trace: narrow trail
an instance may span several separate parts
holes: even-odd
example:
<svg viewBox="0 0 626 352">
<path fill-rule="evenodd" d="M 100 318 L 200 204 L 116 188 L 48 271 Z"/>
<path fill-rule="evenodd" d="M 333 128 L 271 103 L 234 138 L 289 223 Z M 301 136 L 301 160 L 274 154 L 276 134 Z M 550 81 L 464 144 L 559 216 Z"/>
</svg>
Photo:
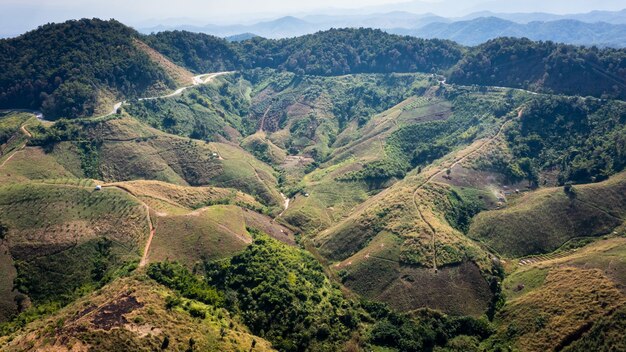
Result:
<svg viewBox="0 0 626 352">
<path fill-rule="evenodd" d="M 192 84 L 188 86 L 181 87 L 177 89 L 173 92 L 165 95 L 149 97 L 145 97 L 137 99 L 139 101 L 153 100 L 172 97 L 177 96 L 181 94 L 186 90 L 194 87 L 200 85 L 206 84 L 210 82 L 215 78 L 224 75 L 232 73 L 236 71 L 221 71 L 223 72 L 209 73 L 203 74 L 192 77 Z M 103 115 L 91 117 L 94 118 L 105 118 L 112 115 L 116 114 L 119 108 L 123 106 L 128 104 L 126 100 L 124 100 L 114 104 L 111 111 Z"/>
<path fill-rule="evenodd" d="M 264 126 L 267 114 L 268 114 L 271 108 L 271 104 L 270 104 L 264 113 L 261 119 L 259 127 L 258 132 L 264 132 Z"/>
<path fill-rule="evenodd" d="M 120 190 L 128 194 L 138 201 L 146 210 L 146 219 L 148 224 L 149 230 L 149 235 L 143 251 L 141 259 L 138 267 L 143 267 L 147 264 L 147 260 L 153 238 L 156 232 L 156 229 L 153 225 L 150 213 L 151 208 L 128 188 L 118 184 L 108 184 L 106 185 L 102 185 L 102 188 L 115 188 Z"/>
<path fill-rule="evenodd" d="M 447 167 L 443 167 L 438 171 L 431 175 L 415 188 L 412 197 L 413 205 L 421 220 L 426 223 L 430 230 L 432 238 L 433 267 L 434 271 L 437 272 L 436 234 L 436 231 L 433 225 L 426 219 L 421 210 L 417 201 L 417 193 L 425 186 L 438 176 L 445 172 L 447 169 L 451 169 L 469 158 L 479 152 L 485 147 L 500 137 L 505 128 L 512 120 L 505 120 L 502 124 L 495 135 L 485 141 L 480 145 L 468 153 L 454 161 L 454 162 Z M 517 118 L 520 119 L 523 113 L 523 108 L 520 108 L 518 112 Z"/>
<path fill-rule="evenodd" d="M 284 207 L 282 211 L 278 215 L 276 218 L 280 217 L 288 210 L 290 203 L 290 198 L 288 198 L 281 192 L 280 194 L 284 201 Z"/>
<path fill-rule="evenodd" d="M 28 141 L 23 142 L 20 146 L 15 148 L 13 152 L 0 164 L 0 168 L 4 167 L 6 163 L 12 159 L 17 153 L 23 150 L 26 146 Z M 27 138 L 32 138 L 32 134 L 26 129 L 27 124 L 24 124 L 20 126 L 20 130 Z"/>
</svg>

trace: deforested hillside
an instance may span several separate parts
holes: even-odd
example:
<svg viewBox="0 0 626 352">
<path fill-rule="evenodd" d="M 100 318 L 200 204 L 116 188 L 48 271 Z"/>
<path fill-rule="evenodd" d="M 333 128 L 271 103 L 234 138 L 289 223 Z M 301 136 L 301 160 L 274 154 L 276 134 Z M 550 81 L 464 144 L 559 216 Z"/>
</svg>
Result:
<svg viewBox="0 0 626 352">
<path fill-rule="evenodd" d="M 270 40 L 257 37 L 237 42 L 181 31 L 142 35 L 114 21 L 84 20 L 48 25 L 0 44 L 1 68 L 0 101 L 42 111 L 0 110 L 0 350 L 105 351 L 165 350 L 188 351 L 372 351 L 397 352 L 622 350 L 626 277 L 626 106 L 622 100 L 623 50 L 603 50 L 503 38 L 472 49 L 446 41 L 397 36 L 373 29 L 336 29 L 296 38 Z"/>
</svg>

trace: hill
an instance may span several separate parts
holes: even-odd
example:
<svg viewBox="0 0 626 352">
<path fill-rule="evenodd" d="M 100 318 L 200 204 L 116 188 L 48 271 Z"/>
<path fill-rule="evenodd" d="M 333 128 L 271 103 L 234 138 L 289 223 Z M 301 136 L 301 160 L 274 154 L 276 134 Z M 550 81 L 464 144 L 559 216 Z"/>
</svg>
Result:
<svg viewBox="0 0 626 352">
<path fill-rule="evenodd" d="M 596 237 L 612 233 L 615 228 L 621 225 L 626 217 L 624 212 L 626 201 L 623 196 L 626 185 L 624 179 L 625 175 L 621 173 L 604 182 L 573 186 L 573 190 L 565 191 L 564 187 L 543 189 L 523 196 L 510 203 L 506 209 L 489 211 L 480 214 L 473 220 L 468 236 L 483 242 L 498 253 L 505 256 L 517 257 L 551 252 L 566 244 L 569 240 L 586 237 Z"/>
<path fill-rule="evenodd" d="M 2 244 L 4 250 L 2 258 L 3 265 L 11 265 L 16 271 L 10 270 L 3 277 L 3 319 L 9 317 L 33 304 L 39 305 L 69 302 L 82 292 L 107 282 L 115 272 L 138 261 L 149 232 L 146 220 L 146 209 L 137 201 L 120 190 L 93 192 L 93 183 L 89 180 L 64 179 L 7 185 L 0 187 L 0 199 L 2 210 L 0 221 L 3 229 Z"/>
<path fill-rule="evenodd" d="M 252 348 L 257 351 L 273 351 L 271 344 L 264 339 L 254 335 L 224 309 L 211 306 L 195 300 L 178 297 L 174 291 L 162 286 L 142 275 L 135 275 L 119 279 L 102 289 L 79 300 L 49 317 L 30 324 L 23 330 L 7 338 L 0 339 L 0 349 L 7 351 L 21 351 L 25 349 L 53 350 L 64 351 L 85 350 L 100 351 L 158 349 L 184 350 L 190 348 L 200 350 L 245 350 Z M 178 304 L 172 305 L 172 300 L 178 300 Z M 202 314 L 204 318 L 199 320 L 198 314 Z"/>
<path fill-rule="evenodd" d="M 480 17 L 467 21 L 461 21 L 449 23 L 431 23 L 417 29 L 401 31 L 403 34 L 426 38 L 449 39 L 464 45 L 474 46 L 499 37 L 510 37 L 527 38 L 537 41 L 550 41 L 578 45 L 594 45 L 600 47 L 609 47 L 622 48 L 626 46 L 626 24 L 612 24 L 599 22 L 589 23 L 568 19 L 541 22 L 537 21 L 521 24 L 496 17 Z"/>
<path fill-rule="evenodd" d="M 624 99 L 626 95 L 624 76 L 624 60 L 626 49 L 603 49 L 578 47 L 550 42 L 534 42 L 528 39 L 498 38 L 487 42 L 469 50 L 466 55 L 450 72 L 449 81 L 453 83 L 512 87 L 558 94 Z"/>
<path fill-rule="evenodd" d="M 138 97 L 168 90 L 176 86 L 176 78 L 135 40 L 139 35 L 133 30 L 114 20 L 106 21 L 95 19 L 89 20 L 85 19 L 57 24 L 49 24 L 15 38 L 0 40 L 0 108 L 17 108 L 40 109 L 50 118 L 88 116 L 109 111 L 110 107 L 102 106 L 124 97 Z"/>
<path fill-rule="evenodd" d="M 625 297 L 623 288 L 626 279 L 623 274 L 625 242 L 623 237 L 617 237 L 602 240 L 589 244 L 558 258 L 541 260 L 531 264 L 518 267 L 503 281 L 503 288 L 508 300 L 497 317 L 500 327 L 496 333 L 484 346 L 491 349 L 500 346 L 513 346 L 530 351 L 539 351 L 554 346 L 565 351 L 581 351 L 587 348 L 605 351 L 625 343 L 618 333 L 624 312 Z"/>
<path fill-rule="evenodd" d="M 32 144 L 42 147 L 77 177 L 90 177 L 108 182 L 142 179 L 159 180 L 181 185 L 203 186 L 208 185 L 240 189 L 255 196 L 269 207 L 282 205 L 282 198 L 276 188 L 277 182 L 272 169 L 235 145 L 222 143 L 208 143 L 167 134 L 144 125 L 129 117 L 114 116 L 109 118 L 66 121 L 59 122 L 48 128 L 34 129 Z"/>
</svg>

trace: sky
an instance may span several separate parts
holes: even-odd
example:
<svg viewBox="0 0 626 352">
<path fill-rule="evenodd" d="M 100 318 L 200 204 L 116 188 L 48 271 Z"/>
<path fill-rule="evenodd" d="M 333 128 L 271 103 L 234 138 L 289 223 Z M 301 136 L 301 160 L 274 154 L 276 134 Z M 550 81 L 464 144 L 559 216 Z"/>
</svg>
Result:
<svg viewBox="0 0 626 352">
<path fill-rule="evenodd" d="M 114 18 L 134 27 L 151 26 L 159 24 L 244 24 L 264 19 L 271 19 L 286 15 L 302 16 L 308 14 L 323 14 L 346 15 L 354 13 L 375 13 L 394 11 L 405 11 L 417 13 L 431 12 L 448 17 L 461 16 L 475 11 L 490 10 L 496 12 L 536 12 L 573 13 L 587 12 L 593 10 L 619 10 L 626 7 L 625 0 L 445 0 L 317 0 L 311 1 L 291 0 L 100 0 L 0 0 L 0 35 L 19 34 L 48 22 L 61 22 L 71 18 L 96 17 L 105 19 Z"/>
</svg>

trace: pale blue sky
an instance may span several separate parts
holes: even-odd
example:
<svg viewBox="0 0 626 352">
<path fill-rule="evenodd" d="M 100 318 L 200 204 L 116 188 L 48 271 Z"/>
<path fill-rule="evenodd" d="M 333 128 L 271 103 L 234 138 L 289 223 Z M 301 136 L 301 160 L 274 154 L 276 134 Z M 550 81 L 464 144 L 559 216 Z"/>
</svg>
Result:
<svg viewBox="0 0 626 352">
<path fill-rule="evenodd" d="M 0 0 L 0 35 L 17 34 L 47 22 L 58 22 L 73 18 L 91 17 L 114 18 L 133 26 L 155 25 L 159 23 L 166 23 L 168 19 L 184 20 L 191 24 L 205 24 L 244 23 L 256 20 L 274 18 L 284 15 L 303 15 L 309 13 L 320 13 L 345 15 L 357 12 L 370 12 L 406 11 L 417 13 L 433 12 L 442 16 L 461 16 L 474 11 L 490 10 L 497 12 L 538 12 L 571 13 L 587 12 L 593 10 L 618 10 L 626 7 L 626 1 L 622 0 L 429 0 L 410 1 L 406 0 L 264 0 L 259 1 L 244 0 L 51 0 Z"/>
</svg>

